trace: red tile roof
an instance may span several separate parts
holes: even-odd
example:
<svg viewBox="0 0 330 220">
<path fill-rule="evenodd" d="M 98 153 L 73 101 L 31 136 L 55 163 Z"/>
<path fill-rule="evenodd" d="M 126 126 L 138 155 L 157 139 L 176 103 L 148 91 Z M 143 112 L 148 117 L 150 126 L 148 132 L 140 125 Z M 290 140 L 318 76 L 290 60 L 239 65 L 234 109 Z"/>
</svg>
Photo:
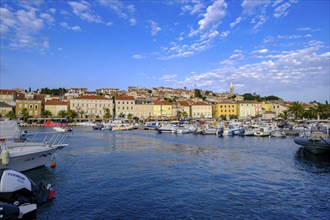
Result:
<svg viewBox="0 0 330 220">
<path fill-rule="evenodd" d="M 207 103 L 203 102 L 196 102 L 191 105 L 209 105 Z"/>
<path fill-rule="evenodd" d="M 156 105 L 171 105 L 173 104 L 165 100 L 160 100 L 162 101 L 154 101 L 153 104 Z"/>
<path fill-rule="evenodd" d="M 114 98 L 116 99 L 114 100 L 135 100 L 133 96 L 118 96 Z"/>
<path fill-rule="evenodd" d="M 46 101 L 45 105 L 68 105 L 69 102 L 65 101 L 63 101 L 56 99 L 52 99 L 54 100 L 50 100 Z"/>
<path fill-rule="evenodd" d="M 12 90 L 0 89 L 0 94 L 5 94 L 10 95 L 14 93 L 16 91 Z"/>
<path fill-rule="evenodd" d="M 186 101 L 178 101 L 178 103 L 177 101 L 178 105 L 183 106 L 189 106 L 189 103 Z"/>
</svg>

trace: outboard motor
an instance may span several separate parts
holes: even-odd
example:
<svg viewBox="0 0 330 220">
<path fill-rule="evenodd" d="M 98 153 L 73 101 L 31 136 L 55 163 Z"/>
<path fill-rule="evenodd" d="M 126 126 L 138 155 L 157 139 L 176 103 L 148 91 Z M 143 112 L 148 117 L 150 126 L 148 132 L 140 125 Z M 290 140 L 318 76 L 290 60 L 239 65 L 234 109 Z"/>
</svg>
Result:
<svg viewBox="0 0 330 220">
<path fill-rule="evenodd" d="M 17 171 L 10 169 L 0 169 L 0 201 L 12 204 L 34 203 L 39 204 L 47 201 L 52 199 L 55 193 L 53 189 L 51 184 L 47 184 L 47 185 L 42 182 L 38 184 L 36 184 L 30 179 L 23 174 Z"/>
<path fill-rule="evenodd" d="M 23 174 L 17 171 L 10 169 L 4 168 L 6 169 L 0 169 L 0 216 L 9 216 L 8 219 L 12 219 L 16 217 L 17 213 L 17 207 L 19 210 L 19 218 L 26 218 L 26 216 L 36 216 L 37 203 L 38 204 L 45 202 L 52 199 L 55 193 L 50 183 L 46 185 L 42 182 L 39 184 L 35 184 L 33 181 Z"/>
</svg>

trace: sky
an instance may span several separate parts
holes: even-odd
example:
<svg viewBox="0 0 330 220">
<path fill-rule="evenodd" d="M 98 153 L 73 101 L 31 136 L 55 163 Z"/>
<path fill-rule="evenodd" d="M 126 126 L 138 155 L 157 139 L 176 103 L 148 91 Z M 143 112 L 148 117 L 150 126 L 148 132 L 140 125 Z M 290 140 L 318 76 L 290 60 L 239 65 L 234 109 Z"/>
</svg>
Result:
<svg viewBox="0 0 330 220">
<path fill-rule="evenodd" d="M 329 5 L 330 0 L 216 0 L 212 1 L 202 0 L 133 0 L 95 0 L 91 1 L 83 0 L 0 0 L 0 17 L 1 51 L 0 68 L 1 72 L 0 85 L 2 89 L 22 88 L 35 90 L 42 88 L 86 88 L 90 91 L 100 88 L 116 88 L 127 91 L 128 86 L 139 86 L 149 88 L 164 86 L 178 88 L 210 90 L 217 93 L 229 91 L 229 87 L 232 82 L 237 94 L 254 93 L 263 96 L 275 95 L 288 101 L 310 102 L 315 100 L 324 103 L 330 99 Z"/>
</svg>

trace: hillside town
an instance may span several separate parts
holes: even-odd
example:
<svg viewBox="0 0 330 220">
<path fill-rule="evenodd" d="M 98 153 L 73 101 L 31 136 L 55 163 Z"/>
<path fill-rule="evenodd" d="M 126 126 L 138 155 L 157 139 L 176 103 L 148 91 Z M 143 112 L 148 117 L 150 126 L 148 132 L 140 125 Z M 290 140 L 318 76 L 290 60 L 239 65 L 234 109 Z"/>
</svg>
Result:
<svg viewBox="0 0 330 220">
<path fill-rule="evenodd" d="M 234 93 L 234 86 L 231 82 L 228 92 L 220 93 L 196 89 L 175 89 L 167 87 L 161 87 L 149 89 L 143 87 L 129 86 L 127 90 L 120 90 L 116 88 L 101 88 L 94 91 L 88 91 L 88 88 L 73 88 L 63 89 L 61 94 L 42 94 L 43 90 L 31 91 L 20 89 L 0 89 L 0 116 L 4 119 L 20 119 L 25 122 L 30 124 L 35 123 L 44 123 L 45 119 L 57 120 L 66 118 L 72 121 L 98 121 L 116 119 L 133 119 L 142 121 L 161 120 L 200 119 L 214 119 L 218 120 L 235 119 L 249 119 L 253 118 L 266 119 L 283 119 L 294 118 L 298 119 L 309 118 L 325 118 L 329 117 L 329 105 L 315 102 L 310 103 L 288 102 L 276 97 L 272 100 L 247 100 L 246 95 L 242 95 Z"/>
</svg>

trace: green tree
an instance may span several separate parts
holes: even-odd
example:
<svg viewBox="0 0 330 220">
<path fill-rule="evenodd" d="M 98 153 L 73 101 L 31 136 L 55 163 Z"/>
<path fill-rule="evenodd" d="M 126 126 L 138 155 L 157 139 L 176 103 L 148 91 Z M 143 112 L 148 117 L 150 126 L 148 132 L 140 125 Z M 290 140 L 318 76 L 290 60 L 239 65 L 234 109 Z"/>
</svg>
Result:
<svg viewBox="0 0 330 220">
<path fill-rule="evenodd" d="M 200 90 L 198 89 L 194 89 L 194 96 L 200 98 L 202 98 L 202 95 Z"/>
<path fill-rule="evenodd" d="M 318 119 L 324 119 L 329 117 L 330 115 L 330 105 L 326 104 L 317 103 L 317 106 L 315 108 L 315 112 L 317 116 Z"/>
<path fill-rule="evenodd" d="M 306 118 L 310 118 L 308 119 L 315 118 L 317 117 L 316 110 L 314 107 L 313 107 L 309 108 L 310 109 L 304 111 L 303 113 L 303 117 Z"/>
<path fill-rule="evenodd" d="M 181 115 L 182 118 L 185 119 L 188 117 L 188 113 L 185 111 L 183 111 Z"/>
<path fill-rule="evenodd" d="M 61 110 L 58 112 L 58 116 L 63 118 L 66 117 L 67 117 L 67 111 L 63 110 Z"/>
<path fill-rule="evenodd" d="M 103 116 L 104 119 L 109 119 L 111 116 L 110 109 L 108 108 L 104 108 L 105 114 Z"/>
<path fill-rule="evenodd" d="M 263 98 L 267 101 L 274 100 L 279 100 L 280 98 L 276 96 L 272 95 L 271 96 L 267 96 Z"/>
<path fill-rule="evenodd" d="M 133 118 L 133 114 L 129 113 L 127 116 L 127 118 L 131 120 Z"/>
<path fill-rule="evenodd" d="M 22 115 L 24 123 L 25 121 L 26 123 L 28 119 L 32 117 L 30 116 L 28 111 L 25 107 L 22 111 Z"/>
<path fill-rule="evenodd" d="M 121 118 L 125 118 L 127 116 L 123 113 L 120 113 L 119 116 Z"/>
<path fill-rule="evenodd" d="M 72 120 L 78 116 L 77 112 L 72 110 L 68 110 L 67 115 L 67 116 L 69 120 L 70 121 L 74 121 Z"/>
<path fill-rule="evenodd" d="M 11 111 L 7 112 L 8 113 L 4 116 L 10 120 L 16 119 L 16 115 L 14 111 Z"/>
<path fill-rule="evenodd" d="M 283 119 L 286 120 L 287 120 L 290 115 L 289 111 L 285 110 L 279 114 L 278 117 Z"/>
<path fill-rule="evenodd" d="M 301 117 L 303 114 L 304 110 L 303 105 L 302 103 L 297 101 L 298 102 L 295 102 L 291 103 L 289 107 L 288 106 L 288 110 L 292 115 L 293 113 L 294 118 L 297 119 L 301 118 Z"/>
<path fill-rule="evenodd" d="M 47 117 L 51 117 L 52 116 L 52 112 L 48 110 L 42 110 L 41 113 L 41 117 L 46 118 Z"/>
</svg>

